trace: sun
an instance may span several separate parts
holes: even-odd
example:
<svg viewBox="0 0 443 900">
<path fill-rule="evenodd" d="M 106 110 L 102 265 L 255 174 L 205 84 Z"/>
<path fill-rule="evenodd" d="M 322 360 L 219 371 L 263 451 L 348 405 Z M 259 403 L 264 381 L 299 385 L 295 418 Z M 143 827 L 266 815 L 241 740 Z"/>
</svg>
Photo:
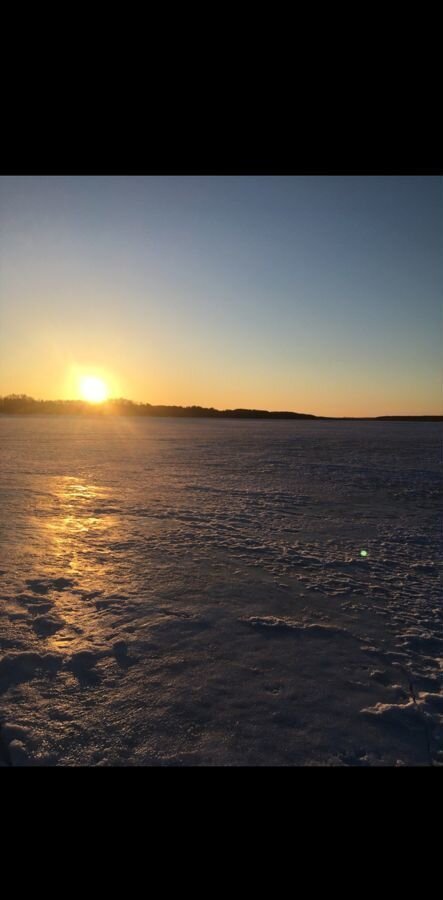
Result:
<svg viewBox="0 0 443 900">
<path fill-rule="evenodd" d="M 92 376 L 83 376 L 80 380 L 80 392 L 83 399 L 91 403 L 103 403 L 108 397 L 108 389 L 106 384 L 102 379 Z"/>
</svg>

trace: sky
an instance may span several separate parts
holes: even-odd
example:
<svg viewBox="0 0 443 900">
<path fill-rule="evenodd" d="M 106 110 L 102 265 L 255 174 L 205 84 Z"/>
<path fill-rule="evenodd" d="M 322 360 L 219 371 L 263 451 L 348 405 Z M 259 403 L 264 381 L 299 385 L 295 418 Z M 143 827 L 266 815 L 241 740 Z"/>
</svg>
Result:
<svg viewBox="0 0 443 900">
<path fill-rule="evenodd" d="M 0 395 L 23 393 L 43 399 L 78 398 L 80 378 L 89 375 L 105 379 L 111 395 L 149 403 L 290 410 L 330 416 L 442 414 L 443 281 L 443 209 L 442 178 L 431 176 L 201 176 L 35 176 L 7 176 L 0 178 Z"/>
</svg>

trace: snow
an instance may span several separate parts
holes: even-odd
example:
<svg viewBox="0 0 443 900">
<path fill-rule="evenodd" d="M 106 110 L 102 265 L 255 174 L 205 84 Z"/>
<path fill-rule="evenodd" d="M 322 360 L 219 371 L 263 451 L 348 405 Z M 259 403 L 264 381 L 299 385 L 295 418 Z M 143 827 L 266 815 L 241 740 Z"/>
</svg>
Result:
<svg viewBox="0 0 443 900">
<path fill-rule="evenodd" d="M 214 420 L 32 418 L 3 416 L 0 423 L 0 765 L 326 765 L 365 766 L 441 765 L 443 760 L 443 640 L 441 594 L 441 431 L 439 423 L 218 421 Z"/>
</svg>

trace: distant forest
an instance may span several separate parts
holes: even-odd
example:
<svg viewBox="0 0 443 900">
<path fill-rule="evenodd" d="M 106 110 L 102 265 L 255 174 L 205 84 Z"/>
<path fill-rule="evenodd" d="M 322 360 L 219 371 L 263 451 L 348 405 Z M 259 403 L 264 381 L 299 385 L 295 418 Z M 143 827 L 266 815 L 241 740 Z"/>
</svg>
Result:
<svg viewBox="0 0 443 900">
<path fill-rule="evenodd" d="M 264 410 L 237 409 L 220 411 L 214 408 L 206 408 L 198 406 L 183 407 L 179 406 L 153 405 L 146 403 L 137 403 L 123 398 L 111 399 L 99 404 L 92 404 L 86 401 L 78 400 L 37 400 L 26 395 L 13 394 L 5 397 L 0 397 L 0 413 L 13 414 L 75 415 L 110 415 L 169 417 L 183 417 L 276 418 L 317 419 L 314 415 L 289 412 L 271 412 Z"/>
<path fill-rule="evenodd" d="M 123 398 L 111 399 L 99 404 L 93 404 L 80 400 L 38 400 L 23 394 L 13 394 L 0 398 L 0 414 L 39 415 L 64 415 L 101 416 L 112 415 L 135 416 L 170 417 L 215 418 L 256 419 L 288 419 L 349 421 L 358 420 L 405 421 L 443 421 L 443 415 L 358 417 L 329 417 L 286 411 L 272 411 L 252 409 L 244 409 L 220 410 L 196 406 L 183 407 L 179 406 L 153 405 L 146 403 L 137 403 Z"/>
</svg>

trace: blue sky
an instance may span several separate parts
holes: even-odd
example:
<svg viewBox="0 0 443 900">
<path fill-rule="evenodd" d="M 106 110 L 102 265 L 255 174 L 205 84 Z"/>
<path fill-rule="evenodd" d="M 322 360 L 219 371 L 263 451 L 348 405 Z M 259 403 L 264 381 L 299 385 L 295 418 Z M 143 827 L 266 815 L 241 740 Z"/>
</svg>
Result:
<svg viewBox="0 0 443 900">
<path fill-rule="evenodd" d="M 103 373 L 114 393 L 147 402 L 290 409 L 328 415 L 441 413 L 443 238 L 442 178 L 435 177 L 138 177 L 56 177 L 3 177 L 0 184 L 0 394 L 23 391 L 41 397 L 75 396 L 75 372 Z"/>
</svg>

